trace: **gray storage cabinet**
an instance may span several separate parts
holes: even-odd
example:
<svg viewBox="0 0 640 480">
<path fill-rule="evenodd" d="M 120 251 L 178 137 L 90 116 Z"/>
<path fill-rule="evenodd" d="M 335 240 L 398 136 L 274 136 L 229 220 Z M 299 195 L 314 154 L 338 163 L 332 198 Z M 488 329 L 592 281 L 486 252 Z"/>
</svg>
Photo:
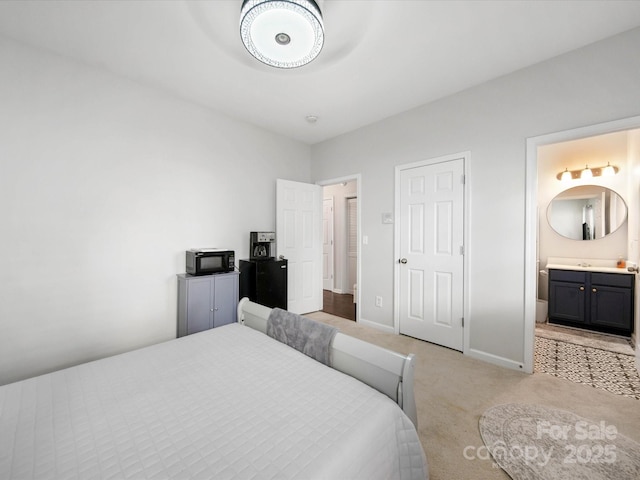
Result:
<svg viewBox="0 0 640 480">
<path fill-rule="evenodd" d="M 239 290 L 239 271 L 219 274 L 196 276 L 185 274 L 178 274 L 178 313 L 177 336 L 180 337 L 235 322 L 237 321 L 237 310 Z"/>
</svg>

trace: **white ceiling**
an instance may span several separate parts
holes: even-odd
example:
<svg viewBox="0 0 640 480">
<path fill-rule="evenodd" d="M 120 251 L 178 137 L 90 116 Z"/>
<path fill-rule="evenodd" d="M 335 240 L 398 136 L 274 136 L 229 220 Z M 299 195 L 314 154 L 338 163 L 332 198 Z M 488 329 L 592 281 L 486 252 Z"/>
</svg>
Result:
<svg viewBox="0 0 640 480">
<path fill-rule="evenodd" d="M 317 59 L 307 66 L 291 70 L 272 69 L 251 58 L 240 42 L 238 27 L 241 0 L 69 0 L 4 0 L 0 2 L 0 34 L 71 57 L 160 88 L 230 116 L 298 140 L 311 144 L 348 132 L 368 124 L 640 25 L 640 1 L 539 1 L 321 0 L 325 28 L 325 46 Z M 320 117 L 314 125 L 305 121 L 307 114 Z"/>
</svg>

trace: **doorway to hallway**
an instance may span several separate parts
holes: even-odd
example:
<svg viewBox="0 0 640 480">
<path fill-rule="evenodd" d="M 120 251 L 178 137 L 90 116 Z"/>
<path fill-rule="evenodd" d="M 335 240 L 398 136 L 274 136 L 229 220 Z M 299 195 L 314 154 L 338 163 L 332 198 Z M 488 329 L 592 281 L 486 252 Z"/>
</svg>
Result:
<svg viewBox="0 0 640 480">
<path fill-rule="evenodd" d="M 359 177 L 355 176 L 319 182 L 323 189 L 323 254 L 323 304 L 322 311 L 358 322 L 358 313 L 357 304 L 358 300 L 359 264 Z"/>
<path fill-rule="evenodd" d="M 354 321 L 356 320 L 356 304 L 353 295 L 348 293 L 346 294 L 335 293 L 329 290 L 323 290 L 323 312 Z"/>
</svg>

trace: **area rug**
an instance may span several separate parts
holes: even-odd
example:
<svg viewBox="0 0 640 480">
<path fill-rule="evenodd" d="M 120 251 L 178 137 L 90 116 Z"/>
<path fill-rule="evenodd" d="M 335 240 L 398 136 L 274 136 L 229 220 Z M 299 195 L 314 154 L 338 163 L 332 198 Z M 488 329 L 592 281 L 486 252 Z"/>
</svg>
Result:
<svg viewBox="0 0 640 480">
<path fill-rule="evenodd" d="M 506 404 L 492 407 L 483 414 L 479 421 L 480 432 L 484 443 L 496 464 L 515 480 L 554 480 L 558 479 L 587 480 L 636 480 L 640 478 L 640 444 L 618 433 L 617 427 L 602 420 L 595 422 L 578 416 L 570 412 L 533 404 Z"/>
<path fill-rule="evenodd" d="M 635 351 L 630 338 L 614 335 L 578 329 L 551 324 L 536 324 L 535 333 L 535 337 L 542 337 L 553 340 L 558 340 L 579 345 L 605 350 L 612 352 L 635 356 Z"/>
<path fill-rule="evenodd" d="M 539 373 L 544 373 L 575 382 L 587 385 L 621 395 L 640 400 L 640 376 L 635 364 L 635 356 L 567 342 L 555 339 L 536 336 L 535 343 L 534 372 Z"/>
</svg>

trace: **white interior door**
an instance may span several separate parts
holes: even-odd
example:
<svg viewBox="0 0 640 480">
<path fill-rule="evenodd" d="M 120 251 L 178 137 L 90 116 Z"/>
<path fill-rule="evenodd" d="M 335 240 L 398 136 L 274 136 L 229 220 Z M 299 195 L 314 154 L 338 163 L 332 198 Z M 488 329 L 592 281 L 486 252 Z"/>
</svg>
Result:
<svg viewBox="0 0 640 480">
<path fill-rule="evenodd" d="M 463 292 L 464 188 L 464 158 L 459 158 L 400 170 L 399 275 L 399 327 L 401 333 L 461 351 L 464 343 L 463 326 L 464 298 Z"/>
<path fill-rule="evenodd" d="M 630 188 L 630 197 L 628 215 L 629 249 L 627 255 L 628 260 L 637 266 L 640 266 L 640 184 L 634 181 L 634 186 Z M 640 339 L 638 333 L 640 330 L 640 285 L 639 287 L 640 277 L 636 272 L 635 286 L 634 317 L 636 364 L 636 368 L 640 373 Z M 640 167 L 640 130 L 635 130 L 629 134 L 628 150 L 629 166 L 633 171 L 637 171 Z M 623 205 L 620 205 L 617 209 L 622 216 L 624 210 Z"/>
<path fill-rule="evenodd" d="M 322 310 L 322 187 L 316 185 L 277 179 L 276 206 L 276 242 L 277 256 L 284 256 L 288 261 L 288 310 L 295 313 L 305 313 Z"/>
<path fill-rule="evenodd" d="M 637 266 L 640 266 L 640 212 L 640 186 L 636 185 L 635 199 L 634 203 L 636 207 L 633 217 L 633 223 L 629 224 L 634 226 L 634 233 L 630 235 L 630 248 L 628 253 L 628 257 L 631 262 Z M 640 373 L 640 340 L 638 334 L 640 331 L 640 287 L 638 284 L 640 277 L 636 271 L 634 298 L 634 323 L 635 333 L 636 368 Z M 635 154 L 636 163 L 640 166 L 640 133 L 638 136 L 638 143 L 635 147 L 639 150 Z M 632 218 L 631 213 L 629 218 Z M 628 231 L 631 233 L 631 229 Z"/>
<path fill-rule="evenodd" d="M 334 290 L 334 203 L 333 198 L 325 198 L 323 201 L 323 241 L 322 245 L 323 251 L 323 289 L 328 290 Z"/>
</svg>

